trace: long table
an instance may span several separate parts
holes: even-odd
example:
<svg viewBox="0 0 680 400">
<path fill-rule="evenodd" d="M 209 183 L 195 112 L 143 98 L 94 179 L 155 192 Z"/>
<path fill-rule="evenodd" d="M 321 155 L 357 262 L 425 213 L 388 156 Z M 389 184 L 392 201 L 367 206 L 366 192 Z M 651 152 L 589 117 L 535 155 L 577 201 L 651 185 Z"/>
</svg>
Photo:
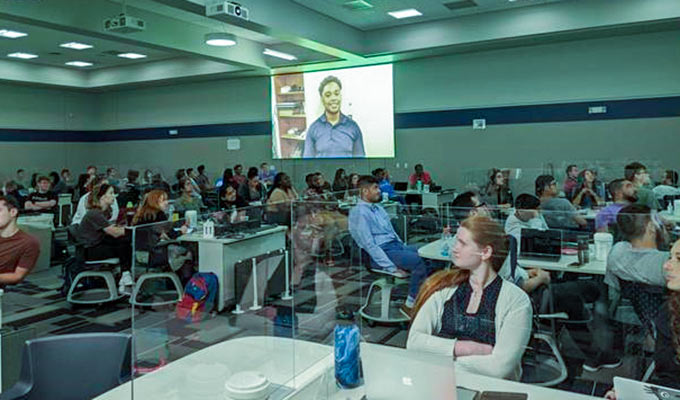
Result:
<svg viewBox="0 0 680 400">
<path fill-rule="evenodd" d="M 318 400 L 327 399 L 358 400 L 365 394 L 365 389 L 341 390 L 337 388 L 333 379 L 333 347 L 321 344 L 279 337 L 254 336 L 228 340 L 198 351 L 173 362 L 161 369 L 124 384 L 96 398 L 96 400 L 130 400 L 134 391 L 134 398 L 148 400 L 181 400 L 199 398 L 223 398 L 224 384 L 231 374 L 248 370 L 259 371 L 271 381 L 275 390 L 269 396 L 269 400 Z M 594 397 L 473 374 L 456 369 L 456 385 L 479 391 L 502 391 L 526 393 L 529 400 L 586 400 Z M 374 352 L 385 354 L 400 354 L 399 362 L 410 350 L 398 350 L 375 344 L 366 344 Z M 408 363 L 398 362 L 384 367 L 400 369 L 406 378 L 411 372 Z M 191 380 L 193 375 L 201 378 L 200 386 Z"/>
<path fill-rule="evenodd" d="M 518 261 L 521 265 L 529 267 L 536 267 L 551 271 L 598 275 L 604 275 L 606 271 L 606 261 L 596 260 L 594 256 L 594 246 L 591 245 L 589 249 L 590 253 L 590 260 L 587 264 L 580 266 L 571 265 L 579 260 L 576 255 L 561 255 L 560 260 L 549 260 L 518 258 Z M 442 247 L 442 241 L 440 239 L 418 248 L 418 253 L 421 257 L 441 261 L 451 261 L 450 257 L 442 255 L 441 251 Z"/>
<path fill-rule="evenodd" d="M 246 234 L 238 238 L 204 238 L 200 229 L 193 233 L 180 236 L 177 240 L 198 243 L 198 266 L 199 272 L 211 272 L 217 275 L 219 284 L 218 311 L 222 311 L 226 304 L 235 299 L 234 278 L 234 265 L 240 261 L 285 248 L 285 226 L 273 226 L 254 233 Z"/>
</svg>

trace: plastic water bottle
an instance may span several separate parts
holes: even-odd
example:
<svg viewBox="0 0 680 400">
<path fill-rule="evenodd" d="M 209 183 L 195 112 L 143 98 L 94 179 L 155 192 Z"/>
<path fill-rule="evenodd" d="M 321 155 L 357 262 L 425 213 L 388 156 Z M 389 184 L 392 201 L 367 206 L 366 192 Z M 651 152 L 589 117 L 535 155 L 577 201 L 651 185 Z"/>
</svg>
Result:
<svg viewBox="0 0 680 400">
<path fill-rule="evenodd" d="M 339 325 L 335 327 L 334 333 L 335 339 L 334 347 L 335 365 L 335 376 L 337 385 L 341 388 L 346 389 L 350 389 L 355 388 L 363 384 L 361 375 L 359 346 L 360 338 L 359 328 L 355 324 L 347 325 Z"/>
<path fill-rule="evenodd" d="M 450 255 L 449 249 L 451 244 L 452 237 L 450 227 L 445 227 L 442 234 L 441 241 L 442 242 L 441 249 L 441 255 L 445 257 L 449 257 Z"/>
</svg>

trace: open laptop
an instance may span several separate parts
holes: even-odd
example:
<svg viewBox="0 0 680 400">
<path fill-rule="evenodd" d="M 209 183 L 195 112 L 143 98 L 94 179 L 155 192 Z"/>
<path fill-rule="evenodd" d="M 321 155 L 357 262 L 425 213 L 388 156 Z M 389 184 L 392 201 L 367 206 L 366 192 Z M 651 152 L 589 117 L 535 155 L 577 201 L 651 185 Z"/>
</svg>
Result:
<svg viewBox="0 0 680 400">
<path fill-rule="evenodd" d="M 615 390 L 617 394 L 617 400 L 656 400 L 660 399 L 675 400 L 680 400 L 680 390 L 665 387 L 616 376 L 613 380 Z"/>
<path fill-rule="evenodd" d="M 454 363 L 451 357 L 412 351 L 378 344 L 362 343 L 360 348 L 366 391 L 366 400 L 402 400 L 425 399 L 448 400 L 473 400 L 478 392 L 456 387 Z"/>
<path fill-rule="evenodd" d="M 394 182 L 394 190 L 397 191 L 407 191 L 408 189 L 408 182 Z"/>
<path fill-rule="evenodd" d="M 521 233 L 520 248 L 520 253 L 519 257 L 525 259 L 529 259 L 553 261 L 559 261 L 561 256 L 562 238 L 562 232 L 559 230 L 522 229 Z"/>
</svg>

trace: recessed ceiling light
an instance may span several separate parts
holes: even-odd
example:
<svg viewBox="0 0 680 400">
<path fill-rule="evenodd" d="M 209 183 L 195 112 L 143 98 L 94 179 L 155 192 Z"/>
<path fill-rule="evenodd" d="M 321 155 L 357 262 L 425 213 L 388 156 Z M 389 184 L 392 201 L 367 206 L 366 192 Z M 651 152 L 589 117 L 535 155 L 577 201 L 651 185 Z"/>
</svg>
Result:
<svg viewBox="0 0 680 400">
<path fill-rule="evenodd" d="M 396 11 L 388 12 L 389 15 L 397 19 L 409 18 L 410 17 L 420 16 L 423 14 L 422 13 L 415 9 L 403 9 L 405 10 L 400 10 Z"/>
<path fill-rule="evenodd" d="M 34 54 L 20 52 L 17 52 L 6 55 L 9 57 L 24 59 L 30 59 L 37 58 L 38 56 Z"/>
<path fill-rule="evenodd" d="M 88 49 L 94 47 L 91 45 L 85 44 L 77 42 L 67 42 L 69 43 L 64 43 L 60 44 L 60 47 L 68 48 L 77 50 L 81 50 Z"/>
<path fill-rule="evenodd" d="M 236 36 L 228 33 L 220 32 L 214 33 L 209 33 L 205 35 L 205 43 L 212 46 L 232 46 L 237 44 Z"/>
<path fill-rule="evenodd" d="M 27 36 L 27 34 L 22 32 L 15 31 L 4 29 L 0 29 L 0 37 L 8 38 L 13 39 L 22 37 Z"/>
<path fill-rule="evenodd" d="M 93 65 L 93 63 L 81 61 L 69 61 L 71 62 L 66 62 L 65 65 L 73 66 L 78 67 L 88 67 Z"/>
<path fill-rule="evenodd" d="M 263 54 L 270 56 L 279 58 L 291 61 L 296 60 L 297 60 L 297 57 L 289 54 L 269 49 L 266 48 L 263 52 Z"/>
<path fill-rule="evenodd" d="M 117 55 L 119 56 L 117 57 L 132 59 L 137 59 L 146 58 L 147 56 L 143 54 L 135 53 L 122 53 Z"/>
</svg>

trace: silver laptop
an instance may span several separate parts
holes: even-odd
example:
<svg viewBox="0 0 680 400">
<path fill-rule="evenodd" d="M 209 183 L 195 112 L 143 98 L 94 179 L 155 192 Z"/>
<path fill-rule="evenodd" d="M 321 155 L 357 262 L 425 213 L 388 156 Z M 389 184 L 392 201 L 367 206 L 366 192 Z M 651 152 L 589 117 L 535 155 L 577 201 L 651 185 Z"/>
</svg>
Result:
<svg viewBox="0 0 680 400">
<path fill-rule="evenodd" d="M 388 346 L 366 343 L 361 343 L 360 351 L 363 369 L 367 400 L 401 400 L 426 399 L 449 400 L 471 400 L 477 392 L 464 389 L 456 389 L 454 363 L 451 357 L 417 352 Z"/>
<path fill-rule="evenodd" d="M 617 400 L 657 400 L 661 399 L 668 400 L 680 400 L 680 390 L 665 387 L 620 377 L 613 377 L 614 387 L 617 394 Z"/>
</svg>

